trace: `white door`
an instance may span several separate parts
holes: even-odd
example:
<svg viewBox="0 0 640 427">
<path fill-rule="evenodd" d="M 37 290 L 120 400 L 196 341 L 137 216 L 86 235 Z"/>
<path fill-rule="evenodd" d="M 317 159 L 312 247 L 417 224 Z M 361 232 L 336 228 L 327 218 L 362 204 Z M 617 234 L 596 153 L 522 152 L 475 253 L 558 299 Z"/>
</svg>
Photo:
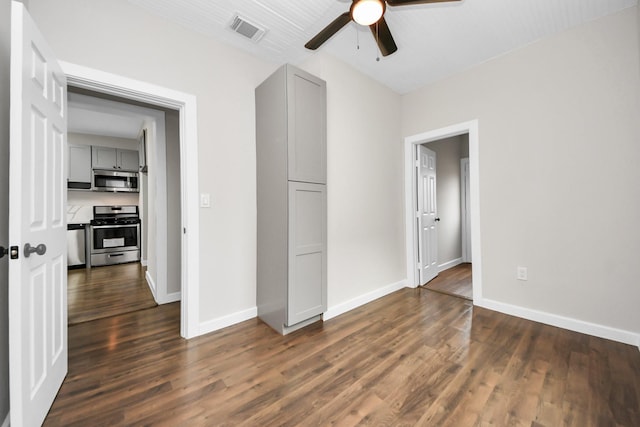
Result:
<svg viewBox="0 0 640 427">
<path fill-rule="evenodd" d="M 436 153 L 428 149 L 422 145 L 417 145 L 417 214 L 419 235 L 418 236 L 418 264 L 420 280 L 421 285 L 427 283 L 438 275 L 437 259 L 437 222 L 438 222 L 436 206 Z"/>
<path fill-rule="evenodd" d="M 10 178 L 9 237 L 11 244 L 19 247 L 18 258 L 9 260 L 9 341 L 11 426 L 41 426 L 67 372 L 67 298 L 66 223 L 65 210 L 66 200 L 64 156 L 66 144 L 66 79 L 54 56 L 21 3 L 13 1 L 12 6 L 10 121 Z"/>
</svg>

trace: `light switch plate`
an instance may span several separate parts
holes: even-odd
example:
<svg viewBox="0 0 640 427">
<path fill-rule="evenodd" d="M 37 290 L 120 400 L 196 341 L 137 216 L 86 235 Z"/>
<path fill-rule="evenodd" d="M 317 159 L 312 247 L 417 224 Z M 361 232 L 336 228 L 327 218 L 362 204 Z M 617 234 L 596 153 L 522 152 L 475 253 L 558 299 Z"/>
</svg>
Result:
<svg viewBox="0 0 640 427">
<path fill-rule="evenodd" d="M 524 281 L 528 280 L 528 274 L 527 267 L 523 267 L 519 266 L 517 268 L 517 279 L 520 280 Z"/>
<path fill-rule="evenodd" d="M 200 196 L 200 207 L 205 208 L 209 208 L 210 206 L 210 194 L 208 193 L 201 193 Z"/>
</svg>

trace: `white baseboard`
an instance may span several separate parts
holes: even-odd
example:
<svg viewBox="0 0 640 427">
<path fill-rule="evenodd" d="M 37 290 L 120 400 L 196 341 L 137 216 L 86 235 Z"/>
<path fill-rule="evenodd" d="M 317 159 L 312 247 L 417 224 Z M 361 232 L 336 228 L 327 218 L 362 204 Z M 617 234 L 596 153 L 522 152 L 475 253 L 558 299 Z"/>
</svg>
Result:
<svg viewBox="0 0 640 427">
<path fill-rule="evenodd" d="M 257 317 L 257 306 L 249 309 L 227 315 L 219 318 L 206 321 L 199 324 L 199 335 L 203 335 L 238 323 Z"/>
<path fill-rule="evenodd" d="M 438 272 L 442 272 L 443 271 L 454 267 L 464 262 L 462 258 L 458 258 L 449 261 L 442 264 L 438 265 Z"/>
<path fill-rule="evenodd" d="M 407 279 L 383 287 L 370 292 L 347 301 L 328 308 L 328 309 L 323 315 L 323 320 L 325 321 L 338 316 L 363 305 L 401 289 L 407 286 Z"/>
<path fill-rule="evenodd" d="M 157 288 L 155 283 L 148 270 L 145 273 L 145 278 L 147 282 L 155 301 L 157 302 Z"/>
<path fill-rule="evenodd" d="M 1 426 L 2 427 L 9 427 L 10 425 L 10 412 L 8 412 L 5 419 L 4 420 Z"/>
<path fill-rule="evenodd" d="M 140 260 L 140 264 L 144 267 L 146 267 L 148 264 L 148 262 L 145 258 L 144 260 Z"/>
<path fill-rule="evenodd" d="M 629 331 L 614 328 L 553 314 L 487 299 L 483 299 L 480 301 L 474 301 L 474 305 L 507 314 L 561 328 L 594 336 L 632 345 L 640 347 L 640 334 Z"/>
<path fill-rule="evenodd" d="M 181 300 L 181 291 L 176 292 L 165 295 L 158 291 L 156 284 L 148 271 L 145 272 L 145 277 L 151 292 L 156 303 L 160 305 L 175 302 Z"/>
<path fill-rule="evenodd" d="M 175 302 L 181 300 L 181 292 L 179 291 L 177 292 L 171 293 L 161 297 L 157 298 L 157 303 L 161 305 L 162 304 L 166 304 Z"/>
<path fill-rule="evenodd" d="M 161 298 L 162 302 L 158 302 L 158 304 L 168 304 L 173 302 L 180 301 L 182 298 L 182 292 L 178 291 L 179 292 L 174 292 L 170 294 L 168 294 Z"/>
</svg>

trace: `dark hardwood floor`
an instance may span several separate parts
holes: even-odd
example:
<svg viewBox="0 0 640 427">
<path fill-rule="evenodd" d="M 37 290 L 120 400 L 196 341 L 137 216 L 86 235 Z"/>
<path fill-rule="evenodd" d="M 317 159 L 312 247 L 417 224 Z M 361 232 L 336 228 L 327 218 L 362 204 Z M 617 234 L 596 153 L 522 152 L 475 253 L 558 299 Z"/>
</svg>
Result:
<svg viewBox="0 0 640 427">
<path fill-rule="evenodd" d="M 463 298 L 471 301 L 473 299 L 472 280 L 472 263 L 463 263 L 441 272 L 438 276 L 423 286 L 424 288 L 449 295 Z"/>
<path fill-rule="evenodd" d="M 179 426 L 280 426 L 345 425 L 428 426 L 515 425 L 538 426 L 640 426 L 640 354 L 638 348 L 556 328 L 478 308 L 465 300 L 419 288 L 403 289 L 338 317 L 282 337 L 255 319 L 188 341 L 179 337 L 179 302 L 69 327 L 69 373 L 45 422 L 45 426 Z"/>
<path fill-rule="evenodd" d="M 68 321 L 71 325 L 157 306 L 145 278 L 146 268 L 137 263 L 116 265 L 68 270 Z"/>
</svg>

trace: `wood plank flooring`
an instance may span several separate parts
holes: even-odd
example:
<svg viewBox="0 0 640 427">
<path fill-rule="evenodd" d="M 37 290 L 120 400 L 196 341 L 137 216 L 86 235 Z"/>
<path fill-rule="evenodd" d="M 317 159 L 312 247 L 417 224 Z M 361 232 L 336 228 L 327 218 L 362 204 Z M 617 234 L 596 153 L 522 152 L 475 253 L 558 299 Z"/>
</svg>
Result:
<svg viewBox="0 0 640 427">
<path fill-rule="evenodd" d="M 640 354 L 638 348 L 556 328 L 474 307 L 469 301 L 418 288 L 403 289 L 343 315 L 282 337 L 255 319 L 188 341 L 179 337 L 179 303 L 81 324 L 69 328 L 69 373 L 44 424 L 48 426 L 262 426 L 366 425 L 409 426 L 640 426 Z"/>
<path fill-rule="evenodd" d="M 69 325 L 117 315 L 157 306 L 145 278 L 146 268 L 137 263 L 129 263 L 116 265 L 68 270 L 68 319 Z"/>
<path fill-rule="evenodd" d="M 423 286 L 424 288 L 446 294 L 448 295 L 460 297 L 471 301 L 473 299 L 472 278 L 472 263 L 463 263 L 441 272 L 438 276 Z"/>
</svg>

